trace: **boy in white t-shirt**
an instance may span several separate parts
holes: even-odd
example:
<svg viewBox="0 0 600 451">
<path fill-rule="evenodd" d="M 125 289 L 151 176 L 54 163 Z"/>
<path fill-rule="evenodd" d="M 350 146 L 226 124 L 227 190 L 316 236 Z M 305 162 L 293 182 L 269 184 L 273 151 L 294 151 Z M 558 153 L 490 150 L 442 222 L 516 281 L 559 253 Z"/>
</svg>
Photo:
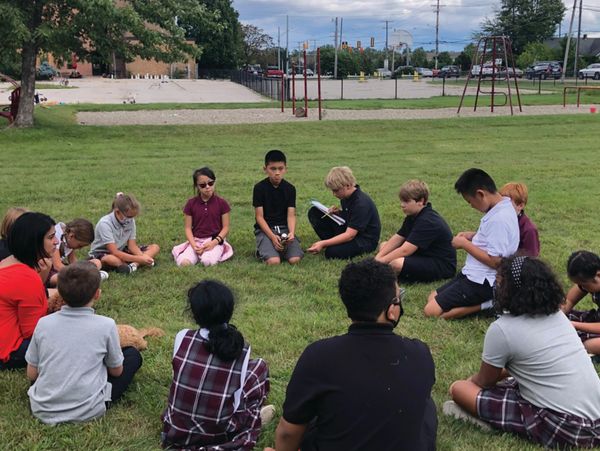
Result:
<svg viewBox="0 0 600 451">
<path fill-rule="evenodd" d="M 500 195 L 493 180 L 485 171 L 473 167 L 464 172 L 455 183 L 455 188 L 472 207 L 484 214 L 477 232 L 460 232 L 452 239 L 452 245 L 457 249 L 464 249 L 468 254 L 463 269 L 456 277 L 429 295 L 424 311 L 426 316 L 450 319 L 466 316 L 492 307 L 493 289 L 497 268 L 502 258 L 513 255 L 518 250 L 519 240 L 518 220 L 510 198 Z"/>
</svg>

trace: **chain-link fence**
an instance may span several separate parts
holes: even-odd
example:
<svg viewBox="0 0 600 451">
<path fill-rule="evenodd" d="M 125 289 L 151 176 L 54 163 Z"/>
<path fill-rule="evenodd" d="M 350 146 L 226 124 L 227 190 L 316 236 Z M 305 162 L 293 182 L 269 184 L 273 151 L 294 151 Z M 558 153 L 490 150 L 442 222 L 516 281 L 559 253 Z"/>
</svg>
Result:
<svg viewBox="0 0 600 451">
<path fill-rule="evenodd" d="M 283 96 L 283 100 L 290 100 L 290 80 L 279 77 L 267 77 L 247 71 L 242 70 L 231 73 L 231 81 L 238 83 L 262 95 L 278 101 L 282 100 L 282 94 Z"/>
</svg>

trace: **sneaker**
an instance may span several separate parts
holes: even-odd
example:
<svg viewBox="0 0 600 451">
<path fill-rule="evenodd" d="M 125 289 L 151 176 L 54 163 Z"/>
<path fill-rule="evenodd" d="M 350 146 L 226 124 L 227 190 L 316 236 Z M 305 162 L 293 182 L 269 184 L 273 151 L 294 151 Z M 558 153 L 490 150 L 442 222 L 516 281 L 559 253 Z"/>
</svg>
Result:
<svg viewBox="0 0 600 451">
<path fill-rule="evenodd" d="M 275 407 L 272 405 L 269 405 L 262 407 L 260 412 L 261 422 L 263 426 L 267 424 L 273 420 L 275 413 Z"/>
<path fill-rule="evenodd" d="M 118 273 L 125 274 L 130 274 L 136 271 L 137 271 L 138 267 L 137 263 L 131 263 L 129 264 L 124 264 L 119 266 L 116 270 Z"/>
<path fill-rule="evenodd" d="M 109 277 L 109 273 L 105 271 L 101 270 L 98 272 L 100 273 L 101 281 L 104 281 L 108 279 Z"/>
<path fill-rule="evenodd" d="M 487 423 L 480 419 L 472 415 L 465 410 L 452 400 L 450 400 L 443 403 L 443 413 L 448 416 L 451 416 L 457 419 L 465 421 L 475 425 L 487 432 L 492 430 L 491 426 Z"/>
</svg>

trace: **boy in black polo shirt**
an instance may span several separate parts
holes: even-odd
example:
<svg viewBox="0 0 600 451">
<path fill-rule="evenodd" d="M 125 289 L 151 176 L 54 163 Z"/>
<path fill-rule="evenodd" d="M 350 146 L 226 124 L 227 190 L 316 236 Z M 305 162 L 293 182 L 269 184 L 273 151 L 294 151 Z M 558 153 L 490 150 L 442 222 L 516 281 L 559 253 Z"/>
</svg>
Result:
<svg viewBox="0 0 600 451">
<path fill-rule="evenodd" d="M 293 264 L 298 263 L 304 255 L 298 239 L 295 235 L 296 221 L 295 211 L 296 193 L 295 187 L 282 178 L 287 171 L 285 154 L 279 150 L 272 150 L 266 153 L 264 170 L 267 175 L 265 179 L 255 184 L 253 192 L 253 205 L 255 209 L 255 216 L 256 220 L 254 233 L 256 237 L 257 256 L 268 265 L 280 264 L 282 258 Z"/>
<path fill-rule="evenodd" d="M 351 322 L 347 334 L 320 340 L 309 345 L 300 356 L 287 387 L 282 416 L 276 432 L 276 451 L 319 450 L 370 451 L 399 450 L 422 451 L 435 449 L 437 422 L 436 409 L 430 394 L 435 381 L 434 362 L 426 343 L 394 334 L 393 330 L 403 313 L 399 289 L 394 271 L 387 265 L 369 259 L 347 265 L 339 279 L 339 293 Z"/>
<path fill-rule="evenodd" d="M 340 259 L 350 258 L 360 254 L 375 251 L 380 237 L 381 225 L 377 209 L 371 198 L 359 188 L 350 167 L 333 167 L 326 178 L 324 183 L 341 202 L 341 210 L 337 207 L 330 207 L 329 212 L 339 215 L 346 221 L 344 225 L 339 225 L 315 207 L 311 208 L 308 213 L 309 220 L 314 230 L 321 240 L 314 243 L 307 251 L 316 254 L 325 248 L 325 257 Z"/>
<path fill-rule="evenodd" d="M 426 183 L 420 180 L 411 180 L 402 185 L 399 194 L 402 211 L 407 215 L 399 231 L 387 241 L 382 243 L 375 259 L 381 262 L 390 264 L 401 280 L 415 282 L 430 282 L 436 280 L 453 277 L 456 271 L 456 251 L 452 245 L 453 235 L 446 221 L 433 209 L 428 201 L 429 195 L 429 189 Z"/>
</svg>

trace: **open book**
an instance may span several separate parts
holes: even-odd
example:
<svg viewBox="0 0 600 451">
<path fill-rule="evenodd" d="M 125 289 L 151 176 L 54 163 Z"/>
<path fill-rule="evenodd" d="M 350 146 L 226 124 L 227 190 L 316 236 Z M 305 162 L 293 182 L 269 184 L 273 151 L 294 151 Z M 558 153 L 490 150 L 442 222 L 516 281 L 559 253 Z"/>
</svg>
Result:
<svg viewBox="0 0 600 451">
<path fill-rule="evenodd" d="M 328 207 L 327 207 L 318 201 L 314 199 L 310 201 L 311 205 L 315 207 L 319 210 L 326 216 L 332 219 L 336 224 L 341 225 L 345 224 L 345 219 L 336 214 L 330 213 L 329 214 Z"/>
</svg>

